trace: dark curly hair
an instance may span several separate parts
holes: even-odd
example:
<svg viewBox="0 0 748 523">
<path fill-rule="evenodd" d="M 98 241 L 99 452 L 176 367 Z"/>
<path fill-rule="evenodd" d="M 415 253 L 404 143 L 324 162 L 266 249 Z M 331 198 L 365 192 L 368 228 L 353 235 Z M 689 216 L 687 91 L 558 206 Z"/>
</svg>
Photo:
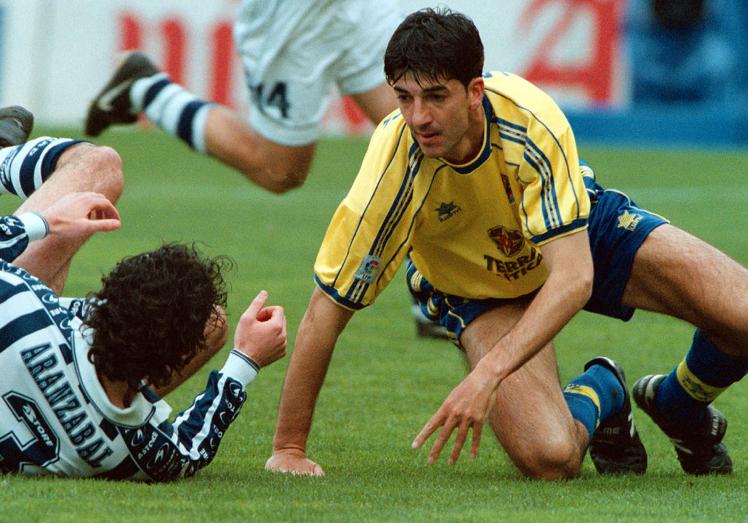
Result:
<svg viewBox="0 0 748 523">
<path fill-rule="evenodd" d="M 225 308 L 227 295 L 222 273 L 234 265 L 228 257 L 203 258 L 194 244 L 166 244 L 156 250 L 125 258 L 107 275 L 102 278 L 103 287 L 100 291 L 89 294 L 90 309 L 85 321 L 89 333 L 93 331 L 91 348 L 88 356 L 99 373 L 112 381 L 125 381 L 132 390 L 137 390 L 142 379 L 157 388 L 167 384 L 175 372 L 179 372 L 206 344 L 205 329 L 210 320 L 220 327 L 226 318 L 221 314 L 213 314 L 217 305 Z"/>
<path fill-rule="evenodd" d="M 384 70 L 388 84 L 393 85 L 405 75 L 410 73 L 418 84 L 425 80 L 437 81 L 445 79 L 458 79 L 466 88 L 473 79 L 481 76 L 484 63 L 484 48 L 477 28 L 468 17 L 445 8 L 439 9 L 426 8 L 415 12 L 407 16 L 394 32 L 388 44 L 384 58 Z"/>
</svg>

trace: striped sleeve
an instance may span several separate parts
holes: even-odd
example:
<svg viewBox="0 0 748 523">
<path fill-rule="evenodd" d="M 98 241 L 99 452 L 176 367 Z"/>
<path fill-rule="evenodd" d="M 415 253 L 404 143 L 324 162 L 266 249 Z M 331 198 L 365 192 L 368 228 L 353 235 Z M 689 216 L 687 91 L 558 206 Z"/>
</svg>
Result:
<svg viewBox="0 0 748 523">
<path fill-rule="evenodd" d="M 197 396 L 191 406 L 177 416 L 173 423 L 156 419 L 137 429 L 120 429 L 140 472 L 134 479 L 144 479 L 157 482 L 164 482 L 192 476 L 200 469 L 208 465 L 215 457 L 222 439 L 232 422 L 236 419 L 247 396 L 245 389 L 258 373 L 255 362 L 233 349 L 226 363 L 220 371 L 211 371 L 205 391 Z"/>
<path fill-rule="evenodd" d="M 27 225 L 31 228 L 30 222 L 26 222 L 19 217 L 13 216 L 2 216 L 0 219 L 0 259 L 7 261 L 12 261 L 26 249 L 30 240 L 29 233 L 27 230 Z"/>
<path fill-rule="evenodd" d="M 580 169 L 578 154 L 572 130 L 562 112 L 549 100 L 542 113 L 531 113 L 527 128 L 512 130 L 524 135 L 524 151 L 518 174 L 524 188 L 519 210 L 525 236 L 539 246 L 551 240 L 586 228 L 590 205 Z"/>
<path fill-rule="evenodd" d="M 31 241 L 43 238 L 49 233 L 49 227 L 46 220 L 39 214 L 34 212 L 28 212 L 17 216 L 4 216 L 0 217 L 0 259 L 7 261 L 12 261 L 23 252 Z"/>
<path fill-rule="evenodd" d="M 401 117 L 395 115 L 393 121 L 385 120 L 374 134 L 357 177 L 350 191 L 336 211 L 328 227 L 315 263 L 315 282 L 326 295 L 340 305 L 352 311 L 370 305 L 393 278 L 407 253 L 415 211 L 413 203 L 413 182 L 419 174 L 423 156 L 417 146 L 409 142 L 407 129 Z"/>
</svg>

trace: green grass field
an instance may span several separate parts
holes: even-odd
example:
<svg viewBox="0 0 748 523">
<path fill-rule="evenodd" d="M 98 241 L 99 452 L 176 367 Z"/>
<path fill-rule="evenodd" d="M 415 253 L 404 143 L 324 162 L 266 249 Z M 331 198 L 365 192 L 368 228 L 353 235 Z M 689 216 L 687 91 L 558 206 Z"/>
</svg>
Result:
<svg viewBox="0 0 748 523">
<path fill-rule="evenodd" d="M 462 459 L 455 465 L 426 465 L 426 450 L 412 451 L 411 440 L 462 377 L 465 369 L 458 352 L 450 343 L 417 339 L 408 310 L 409 299 L 401 278 L 372 307 L 357 314 L 340 340 L 316 412 L 308 454 L 326 469 L 326 478 L 314 479 L 264 473 L 263 466 L 270 453 L 279 394 L 288 358 L 263 371 L 251 388 L 242 414 L 229 431 L 214 462 L 191 480 L 163 485 L 44 478 L 0 477 L 0 521 L 395 521 L 399 520 L 482 521 L 748 521 L 748 446 L 747 387 L 744 380 L 716 401 L 731 422 L 726 439 L 736 467 L 732 477 L 692 478 L 683 474 L 665 437 L 641 412 L 634 412 L 651 459 L 646 477 L 601 478 L 587 458 L 580 480 L 557 483 L 527 481 L 516 472 L 494 440 L 486 434 L 477 460 Z M 232 325 L 259 289 L 268 289 L 273 303 L 285 305 L 289 321 L 290 348 L 312 287 L 312 265 L 329 217 L 353 180 L 366 144 L 364 140 L 329 140 L 322 143 L 310 178 L 304 188 L 279 198 L 245 183 L 243 178 L 157 132 L 122 132 L 106 134 L 101 142 L 117 147 L 125 162 L 126 189 L 119 206 L 124 222 L 121 231 L 91 239 L 74 261 L 65 294 L 80 295 L 97 286 L 101 275 L 123 256 L 156 247 L 163 241 L 198 241 L 207 253 L 231 255 L 238 265 L 228 278 L 231 284 L 229 309 Z M 639 204 L 660 213 L 748 265 L 748 152 L 647 151 L 582 147 L 581 155 L 593 165 L 602 184 L 628 192 Z M 556 339 L 562 381 L 578 374 L 585 360 L 604 353 L 624 364 L 630 381 L 645 373 L 667 371 L 682 357 L 690 343 L 691 328 L 673 320 L 639 312 L 629 324 L 583 313 Z M 177 412 L 187 407 L 204 385 L 207 368 L 167 398 Z M 0 199 L 0 211 L 12 212 L 17 202 L 9 197 Z M 230 347 L 226 347 L 210 366 L 219 367 Z"/>
</svg>

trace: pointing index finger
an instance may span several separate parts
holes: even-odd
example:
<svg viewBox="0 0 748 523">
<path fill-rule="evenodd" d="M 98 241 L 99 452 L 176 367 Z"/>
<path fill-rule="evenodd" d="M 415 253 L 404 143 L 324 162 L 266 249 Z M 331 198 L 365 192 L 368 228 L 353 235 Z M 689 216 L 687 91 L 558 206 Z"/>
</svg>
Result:
<svg viewBox="0 0 748 523">
<path fill-rule="evenodd" d="M 268 294 L 266 290 L 261 290 L 248 307 L 247 312 L 249 314 L 254 318 L 256 318 L 264 306 L 267 300 Z"/>
</svg>

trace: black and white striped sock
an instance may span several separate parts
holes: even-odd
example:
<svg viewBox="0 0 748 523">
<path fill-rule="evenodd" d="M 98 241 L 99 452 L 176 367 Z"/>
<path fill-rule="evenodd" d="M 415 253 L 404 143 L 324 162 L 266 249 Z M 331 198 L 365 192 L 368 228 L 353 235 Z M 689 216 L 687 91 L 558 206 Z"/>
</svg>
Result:
<svg viewBox="0 0 748 523">
<path fill-rule="evenodd" d="M 130 91 L 131 102 L 135 110 L 144 112 L 149 120 L 166 132 L 186 142 L 190 147 L 199 152 L 205 153 L 204 131 L 209 109 L 214 104 L 202 100 L 171 80 L 164 72 L 149 77 L 136 80 Z"/>
</svg>

